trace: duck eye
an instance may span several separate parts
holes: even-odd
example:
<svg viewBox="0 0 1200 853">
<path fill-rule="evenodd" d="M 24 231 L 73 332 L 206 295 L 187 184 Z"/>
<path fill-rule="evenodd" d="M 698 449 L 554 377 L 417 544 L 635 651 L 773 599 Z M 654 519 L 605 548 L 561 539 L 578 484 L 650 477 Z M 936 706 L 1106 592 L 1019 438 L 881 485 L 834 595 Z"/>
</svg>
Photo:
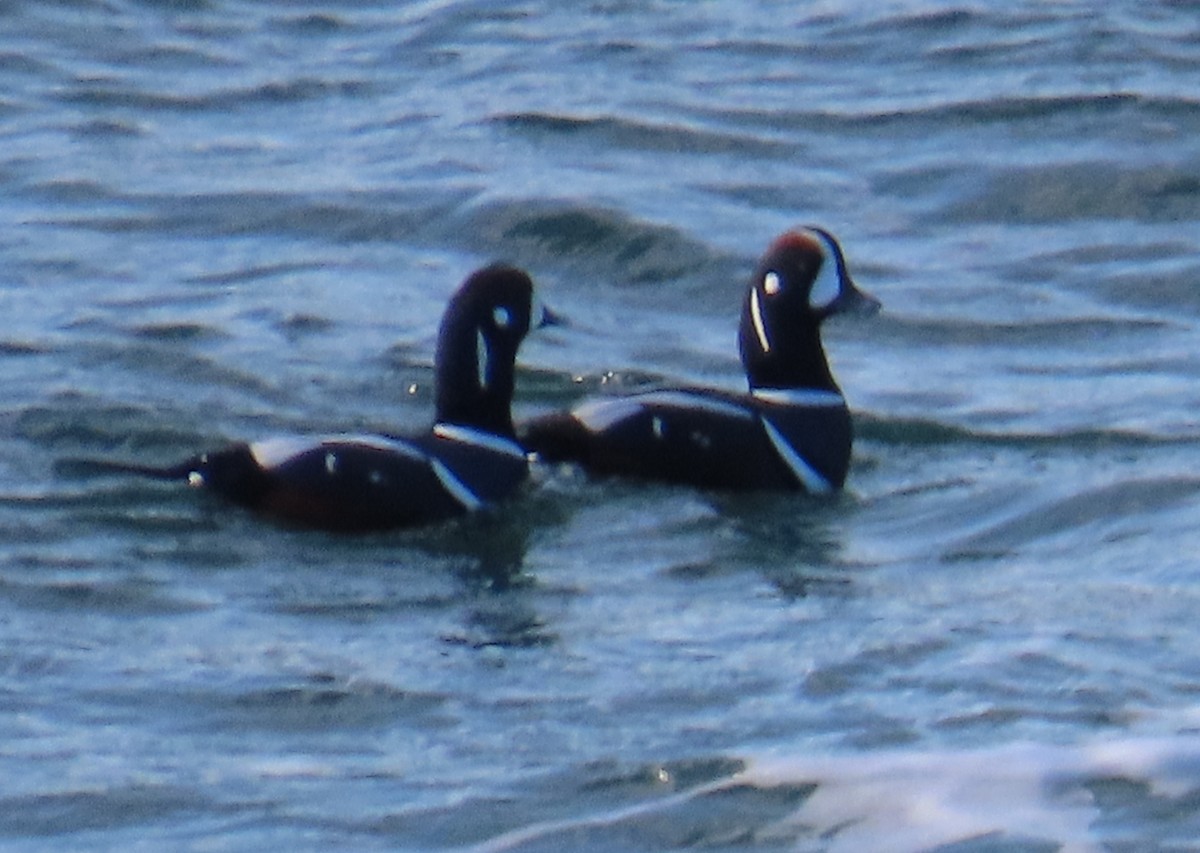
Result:
<svg viewBox="0 0 1200 853">
<path fill-rule="evenodd" d="M 511 325 L 512 319 L 511 313 L 509 309 L 503 306 L 499 306 L 493 309 L 493 320 L 496 327 L 500 329 L 506 329 Z"/>
<path fill-rule="evenodd" d="M 766 274 L 763 281 L 763 290 L 766 295 L 773 296 L 779 293 L 782 288 L 782 283 L 779 276 L 776 272 L 772 271 Z"/>
</svg>

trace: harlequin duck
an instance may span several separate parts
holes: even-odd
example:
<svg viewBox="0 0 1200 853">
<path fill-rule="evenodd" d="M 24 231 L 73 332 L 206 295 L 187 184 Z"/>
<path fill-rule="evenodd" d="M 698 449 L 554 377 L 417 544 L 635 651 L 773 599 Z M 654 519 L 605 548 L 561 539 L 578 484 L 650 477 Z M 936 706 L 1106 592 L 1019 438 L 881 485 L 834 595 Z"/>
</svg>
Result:
<svg viewBox="0 0 1200 853">
<path fill-rule="evenodd" d="M 435 356 L 436 418 L 431 430 L 415 436 L 341 435 L 313 438 L 290 437 L 238 444 L 163 469 L 122 463 L 101 463 L 102 469 L 184 481 L 211 490 L 234 502 L 289 524 L 338 531 L 369 531 L 417 525 L 453 517 L 505 498 L 521 484 L 529 472 L 526 451 L 516 442 L 511 414 L 516 350 L 528 331 L 555 320 L 535 296 L 530 277 L 520 269 L 495 264 L 473 273 L 452 297 L 441 322 Z"/>
<path fill-rule="evenodd" d="M 831 493 L 843 485 L 849 465 L 852 440 L 851 416 L 844 398 L 832 376 L 820 340 L 820 324 L 829 316 L 848 312 L 875 313 L 880 302 L 856 288 L 849 275 L 841 248 L 830 233 L 818 227 L 804 227 L 784 233 L 771 244 L 755 271 L 745 295 L 738 334 L 740 354 L 749 382 L 749 394 L 699 388 L 672 388 L 585 401 L 570 411 L 540 416 L 523 425 L 520 438 L 525 447 L 548 461 L 575 461 L 593 473 L 627 475 L 720 489 L 741 490 L 802 490 L 817 494 Z"/>
</svg>

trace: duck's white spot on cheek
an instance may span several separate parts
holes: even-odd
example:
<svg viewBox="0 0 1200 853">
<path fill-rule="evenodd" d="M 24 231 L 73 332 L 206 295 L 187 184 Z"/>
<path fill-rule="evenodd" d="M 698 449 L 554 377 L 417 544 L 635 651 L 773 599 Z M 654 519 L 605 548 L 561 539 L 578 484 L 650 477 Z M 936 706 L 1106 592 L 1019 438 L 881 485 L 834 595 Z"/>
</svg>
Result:
<svg viewBox="0 0 1200 853">
<path fill-rule="evenodd" d="M 493 320 L 495 325 L 501 329 L 506 329 L 510 326 L 512 319 L 510 310 L 503 306 L 497 306 L 493 311 Z"/>
<path fill-rule="evenodd" d="M 338 460 L 335 453 L 329 452 L 324 456 L 324 466 L 327 473 L 332 476 L 337 472 L 338 464 Z"/>
<path fill-rule="evenodd" d="M 187 483 L 188 481 L 189 486 L 196 487 L 202 487 L 205 483 L 203 475 L 197 471 L 193 471 L 188 474 Z"/>
<path fill-rule="evenodd" d="M 663 439 L 665 432 L 665 423 L 661 417 L 656 416 L 651 419 L 651 429 L 653 434 L 656 439 Z"/>
<path fill-rule="evenodd" d="M 764 278 L 763 287 L 764 292 L 769 296 L 773 296 L 780 292 L 782 286 L 779 275 L 776 272 L 772 271 L 767 273 Z"/>
<path fill-rule="evenodd" d="M 757 289 L 752 289 L 750 296 L 750 310 L 752 323 L 762 351 L 766 353 L 770 351 L 770 345 L 761 309 L 759 294 Z"/>
</svg>

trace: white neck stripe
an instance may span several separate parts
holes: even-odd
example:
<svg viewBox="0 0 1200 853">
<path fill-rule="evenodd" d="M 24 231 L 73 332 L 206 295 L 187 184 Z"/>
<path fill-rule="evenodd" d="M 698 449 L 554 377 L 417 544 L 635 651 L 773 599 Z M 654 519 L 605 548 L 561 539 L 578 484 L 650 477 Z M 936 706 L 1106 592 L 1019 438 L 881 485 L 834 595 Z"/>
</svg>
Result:
<svg viewBox="0 0 1200 853">
<path fill-rule="evenodd" d="M 807 407 L 832 407 L 845 405 L 845 399 L 840 393 L 828 390 L 805 388 L 754 388 L 752 392 L 753 397 L 764 402 Z"/>
<path fill-rule="evenodd" d="M 763 353 L 768 353 L 770 350 L 770 345 L 761 311 L 760 299 L 757 286 L 751 290 L 750 299 L 750 309 L 751 317 L 755 332 L 761 347 Z"/>
<path fill-rule="evenodd" d="M 833 492 L 831 483 L 797 453 L 795 449 L 790 445 L 774 425 L 767 418 L 762 418 L 762 423 L 767 435 L 777 452 L 793 473 L 808 492 L 814 494 L 829 494 Z"/>
<path fill-rule="evenodd" d="M 433 428 L 433 433 L 440 438 L 477 446 L 498 452 L 516 458 L 524 459 L 526 455 L 525 451 L 514 441 L 502 436 L 482 430 L 458 424 L 438 423 Z"/>
</svg>

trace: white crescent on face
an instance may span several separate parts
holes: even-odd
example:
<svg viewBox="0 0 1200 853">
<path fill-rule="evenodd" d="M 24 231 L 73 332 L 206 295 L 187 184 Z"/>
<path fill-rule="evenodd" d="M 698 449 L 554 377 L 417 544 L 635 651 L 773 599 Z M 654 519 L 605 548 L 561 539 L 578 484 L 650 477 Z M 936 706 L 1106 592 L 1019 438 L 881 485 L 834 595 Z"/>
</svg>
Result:
<svg viewBox="0 0 1200 853">
<path fill-rule="evenodd" d="M 771 347 L 762 313 L 758 288 L 752 288 L 750 296 L 750 312 L 752 324 L 762 352 L 766 353 L 770 352 Z M 778 287 L 778 276 L 773 273 L 768 273 L 768 281 L 772 275 Z"/>
<path fill-rule="evenodd" d="M 489 364 L 490 358 L 490 351 L 488 343 L 482 331 L 480 329 L 477 333 L 477 366 L 479 387 L 485 391 L 488 387 Z"/>
</svg>

